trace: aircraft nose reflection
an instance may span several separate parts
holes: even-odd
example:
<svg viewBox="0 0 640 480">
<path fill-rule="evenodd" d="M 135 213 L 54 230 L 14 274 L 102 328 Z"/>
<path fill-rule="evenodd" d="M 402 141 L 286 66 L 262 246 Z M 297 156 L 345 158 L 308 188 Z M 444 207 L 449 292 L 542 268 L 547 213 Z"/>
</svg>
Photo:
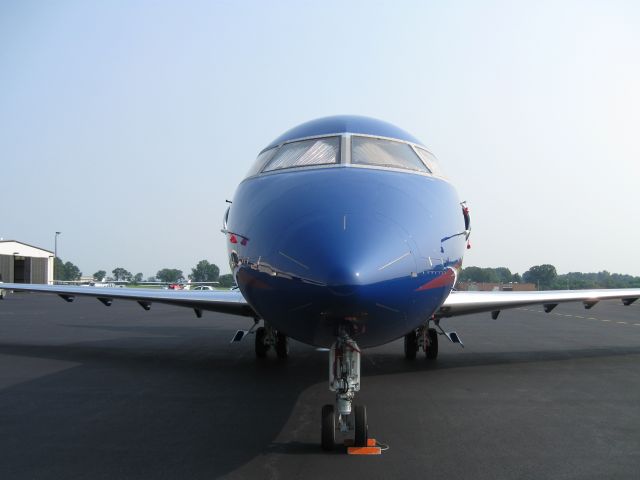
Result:
<svg viewBox="0 0 640 480">
<path fill-rule="evenodd" d="M 356 292 L 356 283 L 360 277 L 360 273 L 349 268 L 345 268 L 341 266 L 337 266 L 337 267 L 328 272 L 327 280 L 326 282 L 331 292 L 339 296 L 349 296 Z"/>
<path fill-rule="evenodd" d="M 279 269 L 297 277 L 327 286 L 337 295 L 344 296 L 356 293 L 357 287 L 409 275 L 417 269 L 408 234 L 392 221 L 377 215 L 344 214 L 322 214 L 306 217 L 304 221 L 297 222 L 284 232 L 277 243 L 275 255 Z"/>
</svg>

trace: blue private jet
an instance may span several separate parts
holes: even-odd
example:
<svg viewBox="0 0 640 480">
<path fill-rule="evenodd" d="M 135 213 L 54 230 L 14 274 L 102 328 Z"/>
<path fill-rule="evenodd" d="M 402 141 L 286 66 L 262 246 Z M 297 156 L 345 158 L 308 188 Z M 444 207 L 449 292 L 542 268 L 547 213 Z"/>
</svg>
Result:
<svg viewBox="0 0 640 480">
<path fill-rule="evenodd" d="M 487 311 L 496 319 L 501 310 L 540 303 L 548 313 L 560 302 L 582 301 L 587 309 L 604 299 L 620 299 L 628 306 L 640 297 L 640 289 L 515 292 L 456 292 L 454 288 L 471 232 L 470 212 L 440 168 L 437 159 L 419 140 L 396 126 L 371 118 L 356 116 L 334 116 L 310 121 L 287 131 L 262 150 L 236 192 L 224 216 L 222 232 L 226 235 L 229 261 L 238 289 L 229 291 L 178 292 L 5 283 L 3 289 L 56 293 L 69 302 L 77 295 L 93 296 L 109 307 L 114 299 L 135 300 L 147 311 L 154 301 L 192 308 L 199 318 L 205 309 L 252 318 L 253 326 L 248 330 L 239 330 L 233 340 L 239 341 L 249 333 L 254 334 L 256 357 L 265 357 L 271 348 L 280 359 L 289 356 L 288 338 L 329 350 L 329 387 L 335 394 L 335 402 L 321 407 L 321 446 L 328 451 L 334 448 L 336 431 L 354 431 L 355 446 L 367 446 L 368 438 L 366 407 L 353 404 L 361 385 L 360 358 L 362 349 L 404 338 L 404 355 L 413 360 L 421 349 L 431 361 L 437 357 L 439 335 L 462 345 L 457 332 L 446 332 L 440 324 L 443 318 Z"/>
</svg>

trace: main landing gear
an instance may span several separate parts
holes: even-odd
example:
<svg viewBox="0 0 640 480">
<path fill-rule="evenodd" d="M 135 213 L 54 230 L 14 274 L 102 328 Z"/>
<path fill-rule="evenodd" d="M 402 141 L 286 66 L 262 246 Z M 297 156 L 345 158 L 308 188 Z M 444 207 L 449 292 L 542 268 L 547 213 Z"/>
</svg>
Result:
<svg viewBox="0 0 640 480">
<path fill-rule="evenodd" d="M 434 328 L 429 328 L 425 326 L 421 326 L 416 330 L 405 335 L 404 340 L 404 348 L 405 358 L 412 360 L 416 358 L 418 350 L 422 349 L 425 353 L 426 358 L 432 360 L 437 358 L 438 352 L 438 331 Z"/>
<path fill-rule="evenodd" d="M 266 357 L 268 350 L 273 347 L 279 360 L 288 358 L 289 348 L 288 337 L 283 333 L 276 330 L 269 325 L 265 323 L 265 326 L 262 326 L 256 329 L 255 334 L 255 349 L 256 357 L 261 358 Z"/>
<path fill-rule="evenodd" d="M 355 431 L 354 446 L 359 447 L 367 447 L 368 435 L 368 429 L 366 407 L 361 405 L 352 405 L 355 394 L 360 388 L 360 351 L 355 341 L 347 335 L 341 335 L 331 348 L 329 358 L 329 374 L 330 390 L 336 392 L 336 400 L 335 405 L 328 404 L 323 406 L 321 418 L 321 444 L 323 449 L 328 451 L 334 449 L 336 428 L 345 434 L 351 430 Z"/>
<path fill-rule="evenodd" d="M 415 330 L 405 335 L 404 340 L 404 348 L 405 358 L 409 360 L 415 359 L 418 350 L 422 348 L 424 350 L 426 358 L 430 360 L 435 360 L 438 355 L 438 335 L 444 335 L 453 343 L 458 343 L 462 348 L 464 345 L 457 332 L 447 332 L 443 330 L 439 323 L 439 319 L 429 319 L 426 323 Z M 429 326 L 432 320 L 435 328 Z"/>
</svg>

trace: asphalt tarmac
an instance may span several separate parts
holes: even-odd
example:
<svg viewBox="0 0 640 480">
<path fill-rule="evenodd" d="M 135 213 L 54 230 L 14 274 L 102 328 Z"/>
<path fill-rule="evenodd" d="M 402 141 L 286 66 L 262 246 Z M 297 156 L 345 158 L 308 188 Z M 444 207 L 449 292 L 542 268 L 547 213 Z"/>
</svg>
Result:
<svg viewBox="0 0 640 480">
<path fill-rule="evenodd" d="M 0 303 L 0 479 L 94 479 L 329 478 L 566 479 L 640 479 L 640 306 L 604 302 L 587 311 L 579 304 L 561 305 L 548 315 L 539 308 L 504 311 L 496 321 L 487 314 L 444 320 L 442 325 L 461 334 L 465 348 L 440 340 L 439 360 L 430 363 L 421 356 L 411 363 L 403 358 L 401 341 L 365 351 L 362 362 L 363 385 L 356 402 L 368 405 L 370 435 L 390 447 L 379 457 L 350 457 L 342 452 L 326 453 L 320 449 L 320 406 L 334 401 L 327 384 L 327 353 L 292 341 L 290 359 L 280 362 L 271 354 L 264 362 L 254 359 L 252 337 L 239 344 L 228 344 L 236 329 L 249 327 L 248 320 L 209 312 L 199 319 L 189 310 L 155 304 L 148 313 L 133 302 L 120 301 L 107 308 L 91 298 L 79 298 L 70 305 L 53 295 L 13 294 Z"/>
</svg>

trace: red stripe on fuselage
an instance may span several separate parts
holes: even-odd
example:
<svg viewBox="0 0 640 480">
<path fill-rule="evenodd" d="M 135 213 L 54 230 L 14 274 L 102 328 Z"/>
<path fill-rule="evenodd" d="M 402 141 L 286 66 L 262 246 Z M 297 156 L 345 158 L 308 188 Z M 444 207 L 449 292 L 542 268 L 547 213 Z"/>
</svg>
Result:
<svg viewBox="0 0 640 480">
<path fill-rule="evenodd" d="M 441 275 L 417 288 L 416 291 L 420 291 L 437 288 L 445 287 L 450 287 L 454 284 L 456 277 L 455 269 L 448 268 L 443 271 Z"/>
</svg>

